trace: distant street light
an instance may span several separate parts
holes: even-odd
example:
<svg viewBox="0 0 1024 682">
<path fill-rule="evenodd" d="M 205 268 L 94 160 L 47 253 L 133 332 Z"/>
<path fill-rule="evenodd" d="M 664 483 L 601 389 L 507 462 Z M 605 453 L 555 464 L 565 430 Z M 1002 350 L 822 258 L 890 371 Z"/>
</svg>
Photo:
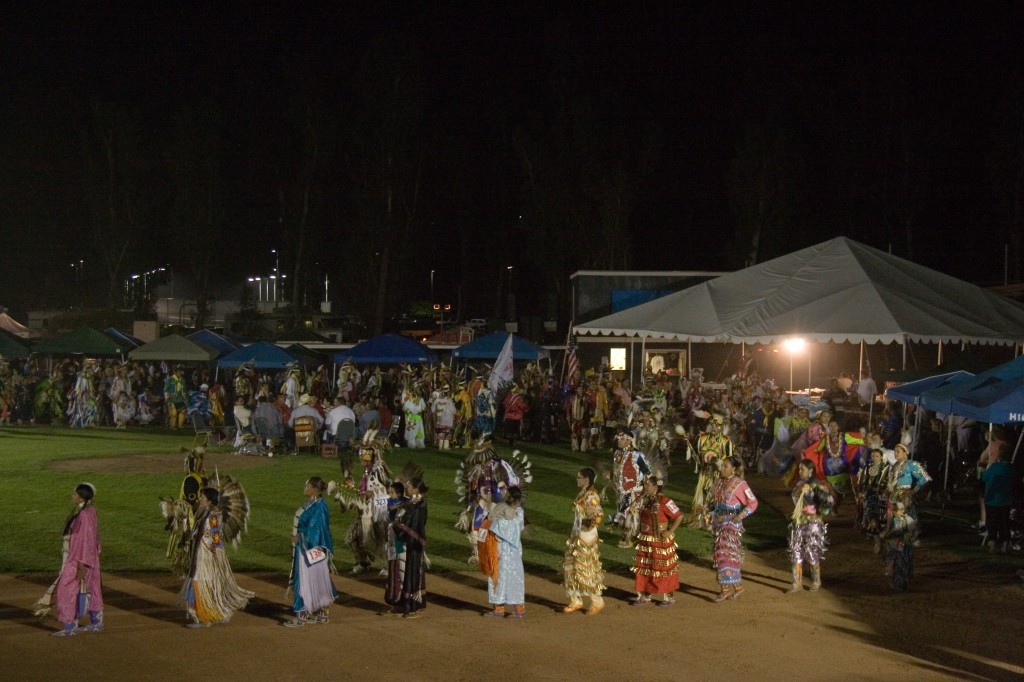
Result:
<svg viewBox="0 0 1024 682">
<path fill-rule="evenodd" d="M 261 277 L 256 276 L 247 278 L 248 282 L 257 284 L 258 294 L 258 301 L 261 302 L 263 301 L 262 294 L 262 284 Z"/>
<path fill-rule="evenodd" d="M 271 253 L 274 255 L 275 261 L 274 269 L 272 278 L 274 281 L 274 299 L 275 303 L 278 299 L 277 294 L 276 277 L 279 273 L 279 255 L 277 249 L 271 249 Z M 268 300 L 270 295 L 269 292 L 269 282 L 268 285 Z"/>
</svg>

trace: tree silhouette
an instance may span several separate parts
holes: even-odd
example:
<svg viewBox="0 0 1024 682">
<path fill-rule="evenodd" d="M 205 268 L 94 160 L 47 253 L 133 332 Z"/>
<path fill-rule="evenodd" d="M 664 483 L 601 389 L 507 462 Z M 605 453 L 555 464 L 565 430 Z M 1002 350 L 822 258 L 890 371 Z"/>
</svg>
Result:
<svg viewBox="0 0 1024 682">
<path fill-rule="evenodd" d="M 220 154 L 222 118 L 219 108 L 210 101 L 195 107 L 183 107 L 176 116 L 174 133 L 166 152 L 172 197 L 171 222 L 174 238 L 173 244 L 178 260 L 185 264 L 193 280 L 196 303 L 195 326 L 205 327 L 209 311 L 211 275 L 220 260 L 219 255 L 223 248 L 225 214 L 223 206 Z"/>
<path fill-rule="evenodd" d="M 92 250 L 97 255 L 105 276 L 107 308 L 114 309 L 122 303 L 121 292 L 127 266 L 140 233 L 144 229 L 152 201 L 146 198 L 146 175 L 149 170 L 143 145 L 140 115 L 136 110 L 97 100 L 92 105 L 89 116 L 82 133 L 82 184 L 90 214 L 92 229 Z"/>
</svg>

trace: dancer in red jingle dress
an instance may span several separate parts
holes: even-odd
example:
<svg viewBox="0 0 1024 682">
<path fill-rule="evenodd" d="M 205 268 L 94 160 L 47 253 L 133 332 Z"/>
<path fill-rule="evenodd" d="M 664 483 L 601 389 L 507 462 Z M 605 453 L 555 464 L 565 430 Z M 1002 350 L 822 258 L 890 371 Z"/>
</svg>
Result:
<svg viewBox="0 0 1024 682">
<path fill-rule="evenodd" d="M 668 606 L 674 603 L 673 594 L 679 587 L 677 559 L 677 547 L 674 540 L 674 533 L 682 519 L 682 512 L 673 500 L 660 494 L 664 483 L 659 477 L 652 475 L 643 481 L 644 496 L 641 501 L 635 560 L 632 570 L 636 575 L 635 584 L 638 596 L 632 603 L 636 607 L 652 603 L 651 594 L 664 595 L 657 602 L 659 606 Z"/>
</svg>

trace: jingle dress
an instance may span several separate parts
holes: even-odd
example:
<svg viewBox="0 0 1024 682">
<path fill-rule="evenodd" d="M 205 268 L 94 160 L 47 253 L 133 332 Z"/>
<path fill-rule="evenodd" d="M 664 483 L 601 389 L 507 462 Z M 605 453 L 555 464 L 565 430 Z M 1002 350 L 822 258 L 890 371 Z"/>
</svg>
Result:
<svg viewBox="0 0 1024 682">
<path fill-rule="evenodd" d="M 631 570 L 635 573 L 635 590 L 642 595 L 647 594 L 670 593 L 679 589 L 677 558 L 677 548 L 673 535 L 666 539 L 660 538 L 660 532 L 668 528 L 669 521 L 677 518 L 683 514 L 674 501 L 663 495 L 643 499 L 640 513 L 634 566 Z"/>
<path fill-rule="evenodd" d="M 718 478 L 712 486 L 710 510 L 711 518 L 711 528 L 714 539 L 714 560 L 718 583 L 723 586 L 730 585 L 739 585 L 742 581 L 741 566 L 743 559 L 742 535 L 744 531 L 742 520 L 757 509 L 758 501 L 746 481 L 735 476 L 726 479 Z"/>
<path fill-rule="evenodd" d="M 574 521 L 571 533 L 567 541 L 563 564 L 564 580 L 563 584 L 571 605 L 582 604 L 582 597 L 589 597 L 593 600 L 600 600 L 605 587 L 599 547 L 598 528 L 603 517 L 600 496 L 595 487 L 591 486 L 579 493 L 574 503 Z"/>
</svg>

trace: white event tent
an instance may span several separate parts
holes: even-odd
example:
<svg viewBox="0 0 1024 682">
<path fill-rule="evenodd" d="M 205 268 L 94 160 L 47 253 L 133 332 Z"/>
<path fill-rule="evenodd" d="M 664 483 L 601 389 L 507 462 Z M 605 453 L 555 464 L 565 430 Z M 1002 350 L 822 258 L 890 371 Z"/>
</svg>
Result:
<svg viewBox="0 0 1024 682">
<path fill-rule="evenodd" d="M 773 343 L 797 336 L 816 342 L 899 343 L 905 346 L 909 342 L 1015 345 L 1024 342 L 1024 306 L 1013 301 L 966 282 L 843 237 L 837 238 L 697 285 L 653 301 L 573 327 L 575 334 L 604 335 L 705 343 Z"/>
</svg>

